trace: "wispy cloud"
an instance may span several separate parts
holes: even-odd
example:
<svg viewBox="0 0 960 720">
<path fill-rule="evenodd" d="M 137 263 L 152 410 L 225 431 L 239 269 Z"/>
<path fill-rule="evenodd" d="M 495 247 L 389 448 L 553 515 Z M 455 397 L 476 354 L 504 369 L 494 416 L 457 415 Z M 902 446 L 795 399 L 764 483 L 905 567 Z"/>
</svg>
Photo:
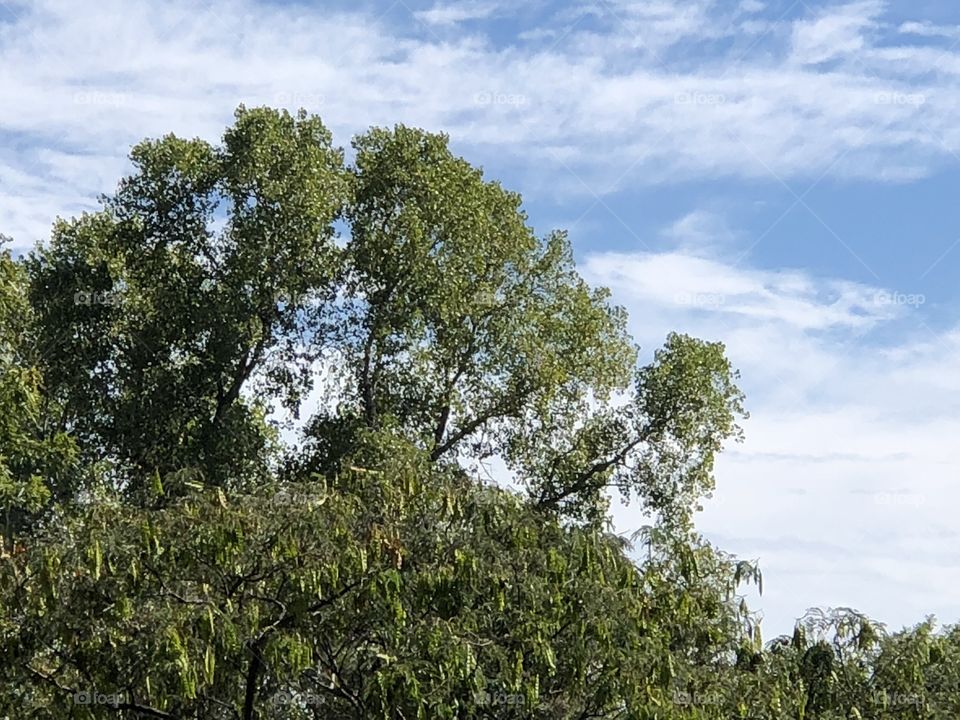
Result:
<svg viewBox="0 0 960 720">
<path fill-rule="evenodd" d="M 867 32 L 876 27 L 876 18 L 883 12 L 886 3 L 881 0 L 863 0 L 865 1 L 830 7 L 814 18 L 795 23 L 793 30 L 792 47 L 794 59 L 803 64 L 815 64 L 857 53 L 868 46 Z"/>
<path fill-rule="evenodd" d="M 899 28 L 899 32 L 903 34 L 920 36 L 925 37 L 939 37 L 953 39 L 960 38 L 960 26 L 945 26 L 927 22 L 915 22 L 910 22 L 902 23 Z"/>
<path fill-rule="evenodd" d="M 730 228 L 724 216 L 720 213 L 710 210 L 700 208 L 686 214 L 668 226 L 662 233 L 663 237 L 673 243 L 681 250 L 693 255 L 701 254 L 705 252 L 712 254 L 722 247 L 731 246 L 740 235 Z"/>
<path fill-rule="evenodd" d="M 810 331 L 840 328 L 865 329 L 898 316 L 903 308 L 894 304 L 891 294 L 882 289 L 840 280 L 817 280 L 799 271 L 774 272 L 740 268 L 715 260 L 680 252 L 636 254 L 611 253 L 590 255 L 584 271 L 636 303 L 648 302 L 661 308 L 681 309 L 685 312 L 706 312 L 714 316 L 726 316 L 727 320 L 759 320 L 800 331 Z"/>
<path fill-rule="evenodd" d="M 280 105 L 319 112 L 345 145 L 350 135 L 373 124 L 403 122 L 449 132 L 457 146 L 479 158 L 495 151 L 501 164 L 514 164 L 528 192 L 602 194 L 628 183 L 654 183 L 720 176 L 790 180 L 821 175 L 901 181 L 922 177 L 960 152 L 960 131 L 954 122 L 960 95 L 952 75 L 960 72 L 960 56 L 950 50 L 877 44 L 882 2 L 856 2 L 779 23 L 755 4 L 748 7 L 771 26 L 758 37 L 742 25 L 735 8 L 716 2 L 675 3 L 668 0 L 598 3 L 589 18 L 546 8 L 535 25 L 517 28 L 513 44 L 485 40 L 482 21 L 468 34 L 441 38 L 425 29 L 500 12 L 496 3 L 438 4 L 414 16 L 398 5 L 387 19 L 369 8 L 343 12 L 215 0 L 203 10 L 176 0 L 159 8 L 141 0 L 109 1 L 85 8 L 55 0 L 19 6 L 0 32 L 0 135 L 14 140 L 0 159 L 3 175 L 25 175 L 44 189 L 32 203 L 11 202 L 17 191 L 4 185 L 5 229 L 27 242 L 45 232 L 43 217 L 90 202 L 137 138 L 169 132 L 216 138 L 236 103 Z M 35 154 L 41 145 L 75 157 L 85 170 L 70 178 L 54 177 Z M 732 49 L 698 50 L 700 40 L 729 37 Z M 828 72 L 820 67 L 824 61 L 843 61 Z M 541 33 L 538 39 L 519 40 L 532 29 Z M 683 62 L 669 49 L 684 47 Z"/>
<path fill-rule="evenodd" d="M 953 508 L 960 502 L 952 447 L 960 426 L 955 410 L 960 404 L 960 329 L 935 335 L 925 327 L 924 297 L 893 288 L 871 286 L 794 269 L 760 270 L 702 252 L 670 249 L 662 252 L 589 254 L 583 268 L 592 282 L 612 286 L 615 299 L 630 311 L 632 331 L 649 353 L 673 329 L 724 342 L 735 365 L 741 369 L 751 417 L 745 424 L 746 443 L 727 450 L 718 463 L 719 488 L 698 523 L 721 546 L 761 560 L 770 588 L 758 604 L 767 612 L 767 633 L 786 632 L 807 607 L 826 603 L 856 606 L 898 628 L 933 612 L 948 622 L 960 615 L 960 586 L 952 568 L 959 557 Z M 617 525 L 626 530 L 645 521 L 630 507 L 616 508 Z M 899 327 L 891 340 L 882 331 Z"/>
<path fill-rule="evenodd" d="M 430 25 L 445 26 L 452 26 L 465 21 L 478 20 L 489 18 L 502 11 L 504 6 L 491 2 L 460 2 L 444 4 L 439 3 L 427 10 L 413 12 L 416 18 Z"/>
</svg>

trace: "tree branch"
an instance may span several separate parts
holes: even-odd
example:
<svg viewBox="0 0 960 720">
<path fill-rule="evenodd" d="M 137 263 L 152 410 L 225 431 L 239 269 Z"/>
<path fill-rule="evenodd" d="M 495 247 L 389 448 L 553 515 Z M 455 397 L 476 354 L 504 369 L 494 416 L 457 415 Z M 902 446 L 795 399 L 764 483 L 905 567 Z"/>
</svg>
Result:
<svg viewBox="0 0 960 720">
<path fill-rule="evenodd" d="M 628 444 L 610 458 L 596 462 L 579 474 L 567 488 L 548 496 L 542 496 L 537 502 L 537 508 L 555 507 L 561 501 L 586 489 L 589 485 L 590 480 L 597 475 L 624 461 L 631 450 L 643 441 L 643 437 L 639 437 Z"/>
</svg>

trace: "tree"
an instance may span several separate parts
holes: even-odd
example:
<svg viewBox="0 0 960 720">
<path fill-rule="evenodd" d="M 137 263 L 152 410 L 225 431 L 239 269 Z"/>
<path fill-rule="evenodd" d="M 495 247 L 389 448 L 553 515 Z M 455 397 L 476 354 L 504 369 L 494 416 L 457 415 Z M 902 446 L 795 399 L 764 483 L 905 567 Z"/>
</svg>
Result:
<svg viewBox="0 0 960 720">
<path fill-rule="evenodd" d="M 526 223 L 519 196 L 483 179 L 481 172 L 450 152 L 447 137 L 399 126 L 392 131 L 376 129 L 356 139 L 352 197 L 345 214 L 350 230 L 344 274 L 344 303 L 338 308 L 341 332 L 325 350 L 344 362 L 344 390 L 328 398 L 328 409 L 314 420 L 314 470 L 330 469 L 351 447 L 349 436 L 360 429 L 393 428 L 427 451 L 435 463 L 460 463 L 501 456 L 542 508 L 583 520 L 603 522 L 606 486 L 614 484 L 627 496 L 638 493 L 651 508 L 671 517 L 690 513 L 697 497 L 712 487 L 712 458 L 724 440 L 738 435 L 735 418 L 743 412 L 734 374 L 719 345 L 673 335 L 652 365 L 638 369 L 623 310 L 608 304 L 608 290 L 590 290 L 575 270 L 570 246 L 563 232 L 538 239 Z M 612 397 L 632 392 L 634 397 L 625 407 L 614 407 Z"/>
<path fill-rule="evenodd" d="M 55 224 L 51 243 L 33 254 L 28 265 L 41 342 L 49 349 L 42 359 L 51 395 L 62 403 L 61 425 L 76 437 L 88 460 L 111 462 L 113 484 L 140 493 L 144 477 L 186 470 L 198 471 L 207 483 L 228 486 L 265 478 L 273 434 L 264 419 L 273 400 L 295 406 L 310 382 L 304 336 L 323 334 L 313 304 L 330 299 L 339 259 L 333 224 L 345 199 L 346 186 L 341 153 L 318 118 L 241 107 L 221 146 L 169 136 L 137 145 L 130 156 L 135 170 L 104 203 L 103 211 Z"/>
<path fill-rule="evenodd" d="M 762 582 L 758 566 L 718 551 L 695 532 L 693 514 L 714 485 L 713 460 L 726 441 L 739 439 L 744 400 L 722 345 L 672 333 L 647 365 L 639 365 L 622 310 L 579 277 L 564 233 L 536 236 L 518 197 L 451 152 L 447 137 L 410 128 L 374 129 L 354 139 L 355 161 L 348 166 L 318 117 L 241 107 L 220 145 L 168 136 L 135 146 L 132 172 L 96 213 L 55 224 L 51 242 L 22 262 L 0 255 L 0 500 L 4 503 L 6 535 L 0 566 L 0 718 L 204 718 L 238 720 L 304 718 L 534 718 L 676 720 L 888 718 L 957 713 L 958 632 L 923 626 L 893 637 L 853 610 L 807 615 L 791 636 L 766 644 L 739 587 Z M 268 410 L 282 405 L 297 414 L 314 381 L 325 391 L 300 445 L 281 448 Z M 642 503 L 653 524 L 630 542 L 610 532 L 608 501 L 616 493 Z M 502 458 L 518 491 L 484 480 L 479 464 Z"/>
<path fill-rule="evenodd" d="M 0 251 L 0 508 L 3 514 L 3 528 L 0 540 L 0 554 L 18 552 L 17 537 L 41 520 L 53 501 L 67 498 L 75 491 L 78 479 L 75 460 L 76 448 L 70 438 L 50 422 L 49 407 L 44 395 L 43 380 L 30 353 L 28 338 L 30 308 L 27 299 L 27 284 L 22 270 L 5 248 Z M 6 240 L 0 236 L 0 246 Z"/>
<path fill-rule="evenodd" d="M 38 249 L 26 264 L 37 336 L 52 350 L 41 358 L 60 425 L 76 438 L 87 464 L 103 467 L 103 480 L 63 504 L 63 523 L 36 531 L 35 551 L 6 566 L 5 650 L 14 659 L 8 679 L 29 679 L 7 702 L 29 702 L 35 713 L 81 712 L 71 695 L 88 689 L 122 701 L 112 710 L 168 716 L 268 717 L 272 693 L 308 692 L 324 699 L 298 705 L 317 717 L 515 715 L 610 714 L 664 699 L 670 675 L 657 671 L 675 641 L 658 629 L 646 582 L 654 582 L 666 565 L 643 574 L 604 529 L 606 484 L 641 494 L 652 508 L 682 512 L 708 484 L 712 454 L 734 430 L 740 399 L 721 348 L 676 335 L 648 368 L 638 368 L 622 311 L 579 279 L 563 233 L 538 239 L 527 225 L 519 199 L 449 152 L 447 137 L 401 127 L 371 131 L 355 140 L 356 164 L 347 169 L 318 118 L 242 108 L 220 147 L 170 136 L 138 145 L 131 154 L 135 169 L 98 213 L 56 224 L 50 247 Z M 296 408 L 314 358 L 325 358 L 336 383 L 308 433 L 308 449 L 280 474 L 265 410 L 277 401 Z M 528 500 L 477 482 L 472 463 L 501 455 L 528 492 Z M 718 615 L 712 641 L 729 650 L 722 600 L 701 609 Z M 351 232 L 342 247 L 335 242 L 333 225 L 341 216 Z M 79 615 L 97 619 L 94 632 L 74 633 Z M 632 386 L 635 399 L 617 407 L 611 400 Z"/>
</svg>

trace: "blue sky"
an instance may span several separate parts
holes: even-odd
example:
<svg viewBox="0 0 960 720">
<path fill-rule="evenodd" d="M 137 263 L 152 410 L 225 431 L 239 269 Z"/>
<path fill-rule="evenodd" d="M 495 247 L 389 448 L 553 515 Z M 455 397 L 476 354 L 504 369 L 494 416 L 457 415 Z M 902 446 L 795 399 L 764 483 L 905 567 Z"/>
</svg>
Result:
<svg viewBox="0 0 960 720">
<path fill-rule="evenodd" d="M 767 579 L 761 600 L 767 636 L 787 630 L 808 605 L 853 605 L 897 629 L 935 612 L 944 623 L 960 620 L 960 490 L 954 449 L 960 429 L 960 286 L 960 205 L 954 201 L 960 171 L 960 6 L 934 1 L 602 0 L 598 2 L 388 1 L 377 3 L 183 2 L 2 0 L 0 8 L 0 227 L 21 250 L 46 237 L 52 218 L 94 207 L 97 194 L 110 191 L 124 170 L 131 143 L 168 132 L 217 140 L 238 102 L 308 109 L 321 114 L 341 145 L 366 127 L 400 122 L 448 132 L 457 151 L 524 196 L 531 223 L 540 231 L 568 228 L 584 276 L 613 288 L 648 356 L 671 329 L 725 341 L 748 395 L 747 441 L 724 456 L 718 467 L 718 490 L 700 518 L 701 529 L 723 548 L 760 561 Z M 617 526 L 626 532 L 644 521 L 631 508 L 616 508 Z"/>
</svg>

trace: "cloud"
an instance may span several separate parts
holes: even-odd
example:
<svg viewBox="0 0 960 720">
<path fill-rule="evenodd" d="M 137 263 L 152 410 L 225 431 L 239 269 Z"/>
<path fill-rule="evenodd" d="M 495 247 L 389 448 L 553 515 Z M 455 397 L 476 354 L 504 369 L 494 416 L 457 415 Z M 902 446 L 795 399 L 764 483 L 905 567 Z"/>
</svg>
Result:
<svg viewBox="0 0 960 720">
<path fill-rule="evenodd" d="M 792 42 L 794 59 L 802 64 L 815 64 L 860 52 L 866 45 L 865 32 L 875 27 L 875 18 L 884 11 L 885 3 L 880 0 L 865 0 L 831 8 L 813 19 L 799 22 L 794 25 Z"/>
<path fill-rule="evenodd" d="M 457 3 L 443 4 L 439 3 L 427 10 L 413 12 L 416 18 L 430 25 L 445 26 L 452 26 L 467 21 L 487 19 L 501 11 L 502 7 L 495 3 L 469 2 L 459 2 Z"/>
<path fill-rule="evenodd" d="M 904 304 L 907 297 L 890 288 L 876 287 L 792 269 L 759 269 L 680 248 L 660 252 L 588 254 L 582 269 L 590 282 L 612 287 L 614 299 L 630 312 L 631 330 L 649 356 L 671 329 L 724 342 L 733 364 L 740 369 L 751 418 L 745 422 L 746 441 L 722 454 L 717 467 L 718 486 L 697 524 L 721 548 L 761 561 L 767 591 L 752 604 L 765 610 L 765 636 L 786 632 L 807 607 L 826 604 L 855 606 L 896 629 L 920 620 L 931 611 L 947 622 L 960 615 L 960 574 L 954 570 L 960 557 L 954 510 L 960 500 L 953 449 L 960 426 L 960 328 L 936 334 L 929 330 L 923 304 Z M 647 521 L 634 507 L 615 507 L 616 527 L 627 532 Z"/>
<path fill-rule="evenodd" d="M 898 32 L 902 34 L 913 35 L 924 37 L 939 37 L 953 39 L 960 38 L 960 26 L 946 26 L 938 25 L 928 22 L 905 22 L 900 25 Z"/>
<path fill-rule="evenodd" d="M 709 1 L 625 0 L 593 6 L 592 15 L 565 13 L 564 6 L 539 5 L 536 19 L 522 15 L 512 36 L 488 36 L 481 18 L 501 10 L 497 3 L 437 4 L 415 16 L 399 6 L 387 18 L 364 6 L 348 11 L 215 0 L 203 10 L 179 0 L 159 8 L 142 0 L 109 0 L 86 9 L 60 0 L 40 0 L 16 8 L 16 15 L 0 29 L 0 136 L 13 140 L 0 158 L 0 177 L 27 177 L 26 181 L 3 185 L 4 230 L 26 244 L 44 235 L 53 214 L 86 206 L 100 192 L 109 191 L 131 145 L 141 138 L 171 132 L 216 140 L 238 102 L 301 108 L 320 113 L 341 144 L 369 126 L 401 122 L 449 132 L 457 149 L 479 160 L 494 159 L 499 173 L 513 172 L 528 194 L 601 195 L 631 185 L 718 177 L 812 179 L 823 176 L 903 182 L 928 175 L 960 151 L 960 130 L 954 121 L 960 95 L 952 76 L 960 73 L 960 54 L 922 46 L 877 44 L 882 3 L 854 2 L 811 17 L 776 23 L 758 9 L 755 22 L 772 23 L 760 36 L 740 23 L 735 6 Z M 74 176 L 61 177 L 37 155 L 41 147 L 57 151 Z M 479 20 L 469 34 L 437 34 L 429 29 L 469 17 Z M 41 187 L 19 202 L 17 187 Z M 819 63 L 843 60 L 827 73 Z"/>
<path fill-rule="evenodd" d="M 635 303 L 648 303 L 662 309 L 680 310 L 684 313 L 708 312 L 713 319 L 722 317 L 727 324 L 740 321 L 763 322 L 797 331 L 833 330 L 838 328 L 864 330 L 900 315 L 901 307 L 893 303 L 892 294 L 881 289 L 840 280 L 818 280 L 798 271 L 765 271 L 741 268 L 684 251 L 633 254 L 617 253 L 591 254 L 584 265 L 584 273 Z"/>
<path fill-rule="evenodd" d="M 664 238 L 671 241 L 678 247 L 694 255 L 704 252 L 715 252 L 719 246 L 731 245 L 738 236 L 727 224 L 723 215 L 706 209 L 697 209 L 681 217 L 664 230 L 662 234 Z"/>
<path fill-rule="evenodd" d="M 689 38 L 722 37 L 735 31 L 728 23 L 718 19 L 716 0 L 693 0 L 681 3 L 664 0 L 613 0 L 608 4 L 600 4 L 592 9 L 598 18 L 606 21 L 615 28 L 614 41 L 626 38 L 635 46 L 660 51 Z"/>
</svg>

